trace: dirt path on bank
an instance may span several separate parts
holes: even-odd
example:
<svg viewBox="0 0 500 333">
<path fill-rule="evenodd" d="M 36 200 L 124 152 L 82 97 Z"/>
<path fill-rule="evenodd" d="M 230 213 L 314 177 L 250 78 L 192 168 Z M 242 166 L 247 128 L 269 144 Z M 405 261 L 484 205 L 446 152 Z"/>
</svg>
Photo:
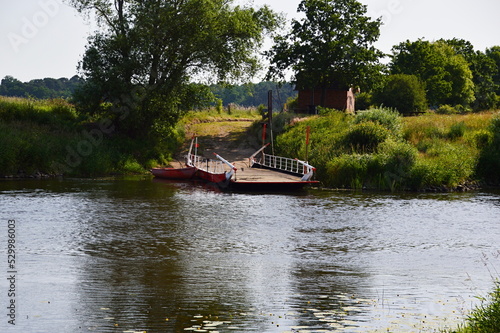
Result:
<svg viewBox="0 0 500 333">
<path fill-rule="evenodd" d="M 237 168 L 248 167 L 248 159 L 255 151 L 261 147 L 260 136 L 262 132 L 254 133 L 250 130 L 256 119 L 241 119 L 237 121 L 220 120 L 220 121 L 192 124 L 187 127 L 185 141 L 181 149 L 175 156 L 175 160 L 170 163 L 170 166 L 177 168 L 185 166 L 185 156 L 188 152 L 192 136 L 197 135 L 199 147 L 197 154 L 206 158 L 215 159 L 214 153 L 218 154 L 225 159 L 234 164 Z"/>
</svg>

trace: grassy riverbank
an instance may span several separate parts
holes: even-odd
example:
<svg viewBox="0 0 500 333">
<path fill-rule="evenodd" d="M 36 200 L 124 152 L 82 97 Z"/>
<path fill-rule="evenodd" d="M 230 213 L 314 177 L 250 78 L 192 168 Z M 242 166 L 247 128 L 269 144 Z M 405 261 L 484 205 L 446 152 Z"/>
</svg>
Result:
<svg viewBox="0 0 500 333">
<path fill-rule="evenodd" d="M 94 119 L 78 115 L 73 106 L 63 99 L 44 100 L 4 97 L 0 96 L 0 177 L 40 177 L 56 175 L 83 177 L 103 176 L 116 174 L 147 173 L 150 168 L 159 165 L 167 165 L 177 150 L 185 140 L 185 133 L 195 133 L 202 136 L 211 137 L 218 136 L 221 132 L 244 133 L 248 122 L 234 121 L 245 119 L 259 119 L 259 113 L 253 109 L 233 109 L 230 114 L 222 110 L 215 110 L 188 113 L 170 133 L 167 137 L 133 140 L 116 132 L 111 121 L 106 119 Z"/>
<path fill-rule="evenodd" d="M 375 109 L 361 112 L 354 116 L 335 111 L 324 110 L 323 115 L 309 118 L 290 125 L 276 140 L 279 153 L 290 156 L 299 154 L 298 158 L 307 159 L 318 168 L 318 177 L 325 186 L 337 188 L 392 190 L 434 190 L 438 191 L 455 190 L 463 190 L 473 186 L 477 183 L 498 185 L 499 181 L 500 155 L 500 116 L 493 112 L 463 115 L 440 115 L 432 114 L 404 118 L 390 110 Z M 311 129 L 310 147 L 306 158 L 305 132 L 308 125 Z"/>
<path fill-rule="evenodd" d="M 49 100 L 40 100 L 0 97 L 0 175 L 6 177 L 25 177 L 30 176 L 40 177 L 54 175 L 79 176 L 100 176 L 114 174 L 139 173 L 158 163 L 165 163 L 169 157 L 164 148 L 177 146 L 176 137 L 172 137 L 169 144 L 135 141 L 117 134 L 109 120 L 95 120 L 79 116 L 72 105 L 61 99 Z"/>
<path fill-rule="evenodd" d="M 482 185 L 500 185 L 500 117 L 497 112 L 475 113 L 463 115 L 442 115 L 432 114 L 404 118 L 389 110 L 375 109 L 360 112 L 354 116 L 331 110 L 323 110 L 320 116 L 301 118 L 289 113 L 275 115 L 273 122 L 277 154 L 307 160 L 317 168 L 317 178 L 327 187 L 338 188 L 390 190 L 464 190 L 478 183 Z M 0 176 L 42 175 L 97 176 L 113 174 L 141 173 L 156 165 L 166 165 L 185 140 L 186 135 L 196 134 L 208 141 L 222 138 L 252 137 L 252 141 L 259 142 L 261 134 L 260 115 L 256 109 L 234 109 L 230 112 L 215 109 L 188 113 L 170 133 L 167 137 L 133 140 L 115 132 L 111 121 L 104 119 L 91 119 L 78 115 L 72 105 L 63 100 L 38 100 L 0 97 Z M 312 129 L 306 157 L 305 132 L 308 126 Z"/>
</svg>

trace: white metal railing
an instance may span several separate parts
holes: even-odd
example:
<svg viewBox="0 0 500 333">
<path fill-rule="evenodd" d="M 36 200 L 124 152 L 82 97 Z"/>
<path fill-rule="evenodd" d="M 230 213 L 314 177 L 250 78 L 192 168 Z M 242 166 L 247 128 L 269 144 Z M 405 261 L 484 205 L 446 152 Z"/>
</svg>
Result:
<svg viewBox="0 0 500 333">
<path fill-rule="evenodd" d="M 250 158 L 250 166 L 256 163 L 262 166 L 283 171 L 302 175 L 303 176 L 301 180 L 306 181 L 310 180 L 312 178 L 313 174 L 316 169 L 312 166 L 305 162 L 300 160 L 266 154 L 262 152 L 266 146 L 264 146 L 254 154 Z"/>
<path fill-rule="evenodd" d="M 191 154 L 187 156 L 191 166 L 193 166 L 199 169 L 207 172 L 216 174 L 219 173 L 223 173 L 227 170 L 226 165 L 223 161 L 217 160 L 207 159 L 197 155 Z"/>
<path fill-rule="evenodd" d="M 234 174 L 235 174 L 236 170 L 235 166 L 220 156 L 218 154 L 214 153 L 218 160 L 208 159 L 197 155 L 197 151 L 198 145 L 196 137 L 193 137 L 189 150 L 188 154 L 186 156 L 186 164 L 194 167 L 202 171 L 213 174 L 225 174 L 226 180 L 231 179 Z M 194 153 L 192 152 L 194 147 Z"/>
</svg>

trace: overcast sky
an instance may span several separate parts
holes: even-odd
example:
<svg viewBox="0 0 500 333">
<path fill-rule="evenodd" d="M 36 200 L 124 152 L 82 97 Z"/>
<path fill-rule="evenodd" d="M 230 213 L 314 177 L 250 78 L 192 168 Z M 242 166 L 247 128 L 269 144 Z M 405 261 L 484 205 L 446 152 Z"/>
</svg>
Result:
<svg viewBox="0 0 500 333">
<path fill-rule="evenodd" d="M 77 67 L 85 48 L 87 37 L 94 29 L 76 11 L 59 0 L 0 0 L 0 79 L 10 75 L 22 81 L 49 77 L 56 78 L 65 77 L 70 78 L 77 73 Z M 382 17 L 384 24 L 381 29 L 381 36 L 376 46 L 388 54 L 393 46 L 408 39 L 412 41 L 421 38 L 432 41 L 442 38 L 448 39 L 456 37 L 470 41 L 476 49 L 482 51 L 491 46 L 500 45 L 500 0 L 361 0 L 368 8 L 368 14 L 373 17 Z M 300 0 L 252 0 L 256 6 L 267 4 L 277 11 L 285 13 L 288 19 L 294 18 Z M 241 3 L 247 3 L 247 0 L 237 0 Z"/>
</svg>

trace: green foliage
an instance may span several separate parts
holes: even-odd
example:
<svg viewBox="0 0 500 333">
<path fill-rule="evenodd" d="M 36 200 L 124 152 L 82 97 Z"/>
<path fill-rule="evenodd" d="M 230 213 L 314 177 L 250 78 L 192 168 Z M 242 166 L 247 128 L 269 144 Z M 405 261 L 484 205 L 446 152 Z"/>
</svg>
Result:
<svg viewBox="0 0 500 333">
<path fill-rule="evenodd" d="M 411 172 L 417 160 L 418 152 L 416 148 L 405 142 L 399 142 L 390 140 L 383 143 L 380 148 L 377 156 L 378 166 L 378 170 L 373 170 L 375 171 L 372 177 L 379 180 L 378 187 L 382 189 L 387 189 L 393 191 L 411 188 L 411 184 L 412 180 L 411 176 Z"/>
<path fill-rule="evenodd" d="M 317 113 L 322 116 L 326 116 L 333 113 L 343 113 L 344 111 L 339 110 L 330 108 L 320 107 L 322 106 L 317 106 Z"/>
<path fill-rule="evenodd" d="M 435 112 L 438 114 L 450 115 L 454 114 L 458 114 L 458 113 L 457 109 L 447 104 L 445 104 L 438 107 Z"/>
<path fill-rule="evenodd" d="M 469 315 L 468 319 L 469 325 L 471 332 L 477 332 L 492 333 L 497 332 L 500 328 L 500 283 L 497 281 L 495 284 L 495 288 L 493 292 L 490 293 L 488 298 L 484 299 L 482 304 L 478 307 Z"/>
<path fill-rule="evenodd" d="M 473 106 L 474 110 L 478 111 L 485 110 L 494 109 L 496 105 L 496 96 L 495 92 L 498 87 L 495 78 L 498 77 L 500 68 L 495 59 L 495 48 L 487 49 L 485 53 L 479 51 L 475 51 L 473 45 L 467 41 L 455 38 L 451 40 L 440 40 L 443 42 L 451 46 L 455 51 L 466 59 L 473 75 L 473 82 L 475 86 L 475 95 L 476 99 Z"/>
<path fill-rule="evenodd" d="M 311 161 L 310 162 L 318 168 L 318 174 L 324 174 L 324 167 L 329 160 L 343 151 L 343 136 L 353 118 L 342 112 L 331 112 L 326 115 L 321 117 L 312 117 L 300 120 L 292 116 L 288 127 L 285 127 L 285 132 L 279 135 L 275 141 L 275 148 L 278 154 L 285 156 L 291 156 Z M 307 126 L 311 127 L 309 155 L 307 159 L 305 155 L 305 135 Z"/>
<path fill-rule="evenodd" d="M 478 164 L 477 171 L 478 176 L 489 183 L 500 184 L 500 116 L 498 113 L 491 121 L 489 129 L 491 135 L 486 138 L 483 133 L 483 143 L 485 143 L 484 147 L 481 151 Z"/>
<path fill-rule="evenodd" d="M 343 139 L 343 143 L 345 147 L 352 149 L 352 151 L 359 153 L 370 153 L 375 151 L 381 143 L 385 141 L 389 136 L 389 131 L 382 126 L 378 124 L 371 122 L 362 122 L 353 126 L 348 130 Z"/>
<path fill-rule="evenodd" d="M 73 0 L 68 1 L 81 12 L 94 14 L 101 26 L 99 32 L 90 38 L 81 65 L 82 74 L 86 80 L 84 86 L 74 95 L 78 108 L 83 112 L 112 120 L 118 132 L 130 137 L 143 139 L 152 133 L 156 127 L 174 126 L 185 110 L 202 105 L 208 99 L 213 102 L 213 95 L 205 87 L 190 84 L 191 78 L 205 76 L 220 81 L 230 80 L 237 81 L 248 79 L 259 70 L 258 59 L 255 52 L 262 44 L 265 33 L 272 31 L 278 25 L 278 17 L 266 5 L 257 10 L 249 7 L 233 6 L 232 1 L 220 0 L 191 0 L 172 3 L 159 1 L 138 1 L 118 0 L 114 2 L 95 0 Z"/>
<path fill-rule="evenodd" d="M 338 111 L 321 112 L 325 115 L 313 117 L 291 124 L 287 131 L 278 137 L 276 141 L 279 153 L 288 156 L 302 157 L 305 152 L 305 144 L 304 135 L 307 125 L 311 128 L 310 151 L 309 160 L 311 164 L 316 166 L 318 178 L 327 186 L 346 188 L 361 188 L 365 187 L 392 190 L 406 188 L 410 170 L 415 161 L 417 153 L 416 149 L 407 143 L 398 141 L 401 136 L 401 117 L 397 112 L 385 109 L 376 109 L 360 113 L 354 117 Z"/>
<path fill-rule="evenodd" d="M 264 81 L 256 84 L 250 83 L 239 85 L 235 85 L 231 86 L 219 84 L 210 86 L 210 88 L 214 94 L 222 100 L 224 105 L 234 104 L 245 107 L 256 107 L 262 104 L 267 106 L 268 102 L 268 92 L 273 90 L 273 109 L 281 111 L 284 107 L 284 103 L 288 103 L 288 100 L 297 97 L 297 93 L 294 89 L 293 85 L 288 83 L 280 84 L 268 81 Z M 293 107 L 288 109 L 293 110 Z"/>
<path fill-rule="evenodd" d="M 44 171 L 50 168 L 49 162 L 51 158 L 60 148 L 56 139 L 53 135 L 48 135 L 45 126 L 42 127 L 34 124 L 26 124 L 16 123 L 6 124 L 0 121 L 0 174 L 5 175 L 16 174 L 20 172 L 31 174 L 37 171 Z"/>
<path fill-rule="evenodd" d="M 469 62 L 471 70 L 473 74 L 473 80 L 475 87 L 475 101 L 473 107 L 475 111 L 494 109 L 497 105 L 496 91 L 499 84 L 495 82 L 495 78 L 499 75 L 500 68 L 493 58 L 484 53 L 478 51 L 476 52 L 471 52 L 467 58 Z"/>
<path fill-rule="evenodd" d="M 500 327 L 500 283 L 497 279 L 493 291 L 489 293 L 487 297 L 481 298 L 481 305 L 478 306 L 468 315 L 466 324 L 458 329 L 453 331 L 453 333 L 473 333 L 477 332 L 486 333 L 495 333 L 499 331 Z"/>
<path fill-rule="evenodd" d="M 298 95 L 293 96 L 295 97 L 288 97 L 286 103 L 286 110 L 288 111 L 292 111 L 298 108 Z"/>
<path fill-rule="evenodd" d="M 454 140 L 458 139 L 463 137 L 466 131 L 467 127 L 465 123 L 466 122 L 461 121 L 452 125 L 449 130 L 447 135 L 449 139 Z"/>
<path fill-rule="evenodd" d="M 376 108 L 357 113 L 353 122 L 357 124 L 365 122 L 372 122 L 378 124 L 382 126 L 389 131 L 390 131 L 393 136 L 399 137 L 402 129 L 401 115 L 396 111 L 386 108 Z"/>
<path fill-rule="evenodd" d="M 0 97 L 0 175 L 32 175 L 37 173 L 48 174 L 60 174 L 76 176 L 98 176 L 116 173 L 145 172 L 145 168 L 150 168 L 153 162 L 165 164 L 169 156 L 180 144 L 183 132 L 169 127 L 156 129 L 156 139 L 134 140 L 118 134 L 109 120 L 98 120 L 92 123 L 77 117 L 73 107 L 64 100 L 48 100 L 42 101 L 27 99 Z"/>
<path fill-rule="evenodd" d="M 363 92 L 358 94 L 355 96 L 355 104 L 356 110 L 366 110 L 370 108 L 371 107 L 373 98 L 371 94 L 367 92 Z"/>
<path fill-rule="evenodd" d="M 222 113 L 223 109 L 223 101 L 221 99 L 217 99 L 216 108 L 217 112 L 220 114 Z"/>
<path fill-rule="evenodd" d="M 486 49 L 485 55 L 492 61 L 495 65 L 493 69 L 492 78 L 493 83 L 494 91 L 496 95 L 500 95 L 500 46 L 493 46 L 493 47 Z"/>
<path fill-rule="evenodd" d="M 469 141 L 471 141 L 474 146 L 481 150 L 487 147 L 492 144 L 493 140 L 493 134 L 490 130 L 483 129 L 475 131 L 469 135 Z"/>
<path fill-rule="evenodd" d="M 362 189 L 369 171 L 370 166 L 373 162 L 373 156 L 369 154 L 342 154 L 341 156 L 335 157 L 326 164 L 326 172 L 327 176 L 324 181 L 330 186 L 336 188 L 343 188 Z"/>
<path fill-rule="evenodd" d="M 341 87 L 362 86 L 370 86 L 372 82 L 377 81 L 382 67 L 379 61 L 383 54 L 372 45 L 379 39 L 381 20 L 373 20 L 366 16 L 367 11 L 366 6 L 355 0 L 341 0 L 337 1 L 321 0 L 303 0 L 299 3 L 298 10 L 302 19 L 292 21 L 291 30 L 283 36 L 276 37 L 274 47 L 266 54 L 272 64 L 267 75 L 271 78 L 284 78 L 286 71 L 291 68 L 295 75 L 295 82 L 302 88 L 309 88 L 320 86 L 337 85 Z"/>
<path fill-rule="evenodd" d="M 451 188 L 455 187 L 467 181 L 472 180 L 474 175 L 477 161 L 477 150 L 470 146 L 459 144 L 455 144 L 440 140 L 436 140 L 427 148 L 426 155 L 422 158 L 420 158 L 413 172 L 413 184 L 416 188 L 437 187 L 445 186 Z"/>
<path fill-rule="evenodd" d="M 462 54 L 458 54 L 453 47 L 442 41 L 433 42 L 433 43 L 420 39 L 414 42 L 407 41 L 401 43 L 393 48 L 393 60 L 391 64 L 391 74 L 403 74 L 416 75 L 425 85 L 427 92 L 427 98 L 431 106 L 437 106 L 445 104 L 449 104 L 454 105 L 459 104 L 467 106 L 475 100 L 474 91 L 473 75 L 466 60 Z"/>
<path fill-rule="evenodd" d="M 22 98 L 4 97 L 0 96 L 0 121 L 10 122 L 13 121 L 20 121 L 40 124 L 49 126 L 54 129 L 74 127 L 76 123 L 79 119 L 73 106 L 63 99 L 39 100 Z"/>
<path fill-rule="evenodd" d="M 305 132 L 308 125 L 311 129 L 311 137 L 309 149 L 309 162 L 317 168 L 317 177 L 326 187 L 347 188 L 362 188 L 386 190 L 425 190 L 429 189 L 448 190 L 475 180 L 478 170 L 483 170 L 478 165 L 479 156 L 489 149 L 493 149 L 496 138 L 500 138 L 500 121 L 495 117 L 490 128 L 486 127 L 492 114 L 440 115 L 431 114 L 417 117 L 401 117 L 398 112 L 388 109 L 373 109 L 353 116 L 333 110 L 323 111 L 322 115 L 291 122 L 284 132 L 277 137 L 277 153 L 286 156 L 302 158 L 305 154 Z M 497 175 L 500 168 L 500 154 L 496 154 L 497 163 L 488 170 Z"/>
<path fill-rule="evenodd" d="M 46 126 L 31 123 L 17 122 L 8 124 L 0 123 L 0 175 L 15 175 L 19 174 L 32 175 L 36 173 L 49 174 L 63 174 L 67 176 L 102 176 L 117 173 L 145 173 L 144 164 L 152 149 L 144 144 L 137 146 L 123 137 L 107 138 L 101 140 L 90 139 L 87 131 L 54 131 Z"/>
<path fill-rule="evenodd" d="M 427 110 L 427 105 L 426 94 L 423 86 L 419 79 L 414 75 L 397 74 L 388 76 L 383 87 L 374 94 L 373 101 L 378 104 L 397 109 L 400 113 L 405 114 L 416 112 L 421 112 Z"/>
<path fill-rule="evenodd" d="M 344 188 L 360 189 L 366 187 L 392 191 L 397 190 L 406 189 L 411 181 L 411 171 L 417 159 L 417 152 L 415 148 L 408 144 L 403 142 L 398 142 L 389 140 L 380 145 L 378 152 L 369 154 L 343 154 L 330 160 L 327 164 L 325 182 L 330 186 Z"/>
<path fill-rule="evenodd" d="M 74 76 L 70 79 L 65 78 L 55 79 L 51 78 L 37 79 L 26 82 L 22 82 L 11 76 L 7 76 L 0 81 L 0 95 L 11 97 L 30 97 L 39 99 L 70 98 L 77 87 L 78 88 L 83 82 L 83 80 L 77 76 Z"/>
</svg>

